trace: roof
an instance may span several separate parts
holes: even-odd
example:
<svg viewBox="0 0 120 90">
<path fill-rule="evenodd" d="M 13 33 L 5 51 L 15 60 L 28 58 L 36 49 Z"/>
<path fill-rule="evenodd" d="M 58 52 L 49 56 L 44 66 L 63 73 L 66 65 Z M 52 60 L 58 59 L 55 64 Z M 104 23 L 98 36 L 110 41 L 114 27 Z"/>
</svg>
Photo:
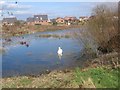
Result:
<svg viewBox="0 0 120 90">
<path fill-rule="evenodd" d="M 67 16 L 63 18 L 66 20 L 76 20 L 78 18 L 74 17 L 71 17 L 73 16 L 69 17 Z"/>
<path fill-rule="evenodd" d="M 43 20 L 48 20 L 48 15 L 34 15 L 35 22 L 36 21 L 37 21 L 40 20 L 38 21 Z"/>
<path fill-rule="evenodd" d="M 64 19 L 65 18 L 57 17 L 56 20 L 60 19 Z"/>
<path fill-rule="evenodd" d="M 29 19 L 28 17 L 26 21 L 29 22 L 34 22 L 34 17 L 29 17 Z"/>
<path fill-rule="evenodd" d="M 13 23 L 17 21 L 17 18 L 15 17 L 11 17 L 13 18 L 3 18 L 2 23 L 6 23 L 5 22 L 9 23 Z"/>
<path fill-rule="evenodd" d="M 85 18 L 89 18 L 86 16 L 82 16 L 78 18 L 83 18 L 81 19 Z"/>
<path fill-rule="evenodd" d="M 56 22 L 56 19 L 50 19 L 51 22 Z"/>
</svg>

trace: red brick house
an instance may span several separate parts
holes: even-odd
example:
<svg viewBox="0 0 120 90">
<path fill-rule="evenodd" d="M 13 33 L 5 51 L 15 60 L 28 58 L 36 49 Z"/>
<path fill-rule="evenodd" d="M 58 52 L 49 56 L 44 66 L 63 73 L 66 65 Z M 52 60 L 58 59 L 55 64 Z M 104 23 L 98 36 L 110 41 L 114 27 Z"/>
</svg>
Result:
<svg viewBox="0 0 120 90">
<path fill-rule="evenodd" d="M 60 23 L 64 24 L 65 22 L 64 18 L 58 17 L 56 20 L 57 23 Z"/>
<path fill-rule="evenodd" d="M 14 25 L 15 22 L 17 22 L 17 18 L 15 17 L 11 17 L 7 18 L 3 18 L 2 23 L 3 24 L 10 25 Z"/>
<path fill-rule="evenodd" d="M 67 17 L 64 17 L 65 23 L 68 25 L 73 24 L 77 24 L 78 23 L 78 19 L 75 17 L 70 16 L 72 17 L 65 16 Z"/>
<path fill-rule="evenodd" d="M 34 24 L 46 25 L 50 25 L 48 18 L 48 15 L 34 15 L 34 17 L 31 17 L 27 18 L 27 23 L 29 24 L 36 25 Z"/>
</svg>

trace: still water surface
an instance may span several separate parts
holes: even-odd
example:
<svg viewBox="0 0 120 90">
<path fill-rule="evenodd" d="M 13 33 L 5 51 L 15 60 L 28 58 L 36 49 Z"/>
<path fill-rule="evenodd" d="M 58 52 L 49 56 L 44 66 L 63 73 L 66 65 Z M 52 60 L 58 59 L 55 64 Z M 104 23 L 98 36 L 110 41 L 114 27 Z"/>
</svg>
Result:
<svg viewBox="0 0 120 90">
<path fill-rule="evenodd" d="M 63 69 L 68 68 L 74 67 L 81 64 L 77 63 L 79 62 L 76 57 L 82 48 L 82 45 L 80 45 L 72 38 L 47 38 L 37 37 L 38 35 L 43 34 L 60 34 L 62 35 L 68 33 L 72 34 L 73 29 L 71 30 L 60 30 L 53 32 L 41 32 L 29 35 L 25 35 L 20 37 L 13 37 L 11 42 L 10 42 L 3 46 L 6 48 L 6 52 L 2 54 L 2 77 L 16 76 L 23 75 L 28 75 L 32 74 L 37 75 L 47 70 Z M 57 52 L 59 45 L 63 50 L 63 54 L 60 60 L 59 56 L 58 58 Z M 29 46 L 21 45 L 20 42 L 22 41 L 26 41 Z M 4 39 L 3 42 L 5 42 Z M 77 30 L 76 28 L 75 30 Z"/>
</svg>

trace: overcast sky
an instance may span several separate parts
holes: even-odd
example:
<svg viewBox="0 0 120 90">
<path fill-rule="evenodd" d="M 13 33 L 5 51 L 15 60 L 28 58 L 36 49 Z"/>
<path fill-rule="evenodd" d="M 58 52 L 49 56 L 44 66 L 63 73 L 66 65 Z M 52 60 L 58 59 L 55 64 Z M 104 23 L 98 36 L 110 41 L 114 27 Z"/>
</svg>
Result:
<svg viewBox="0 0 120 90">
<path fill-rule="evenodd" d="M 3 14 L 5 18 L 6 17 L 11 17 L 11 15 L 9 15 L 7 14 L 9 13 L 7 12 L 15 14 L 12 16 L 15 16 L 19 19 L 25 20 L 27 17 L 31 17 L 35 14 L 48 14 L 49 18 L 63 17 L 66 16 L 76 16 L 77 18 L 81 16 L 90 16 L 92 11 L 92 7 L 93 9 L 96 5 L 101 4 L 106 2 L 104 1 L 114 2 L 112 1 L 116 2 L 119 0 L 84 0 L 84 3 L 83 0 L 69 0 L 69 3 L 68 0 L 64 0 L 64 3 L 63 0 L 60 1 L 62 2 L 55 2 L 55 0 L 44 0 L 44 3 L 43 0 L 11 0 L 11 2 L 8 2 L 8 0 L 1 0 L 0 3 L 0 14 Z M 113 3 L 109 3 L 107 2 L 108 5 L 113 5 Z M 17 1 L 17 4 L 14 3 Z M 116 5 L 115 3 L 114 7 Z"/>
</svg>

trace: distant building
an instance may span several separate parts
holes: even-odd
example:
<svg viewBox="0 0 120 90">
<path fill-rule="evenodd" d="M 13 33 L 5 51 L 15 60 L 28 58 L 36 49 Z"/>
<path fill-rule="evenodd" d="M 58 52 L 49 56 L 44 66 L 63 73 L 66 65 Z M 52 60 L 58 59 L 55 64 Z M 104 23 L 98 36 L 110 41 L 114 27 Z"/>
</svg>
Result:
<svg viewBox="0 0 120 90">
<path fill-rule="evenodd" d="M 26 20 L 28 24 L 34 25 L 34 18 L 32 17 L 28 17 L 30 18 L 26 18 L 28 19 Z"/>
<path fill-rule="evenodd" d="M 69 16 L 67 16 L 63 18 L 61 17 L 56 18 L 56 22 L 59 24 L 66 25 L 77 24 L 77 23 L 79 20 L 75 17 Z"/>
<path fill-rule="evenodd" d="M 67 25 L 76 24 L 78 23 L 78 19 L 75 17 L 70 16 L 72 17 L 68 16 L 65 16 L 67 17 L 64 17 L 65 22 Z"/>
<path fill-rule="evenodd" d="M 97 16 L 93 15 L 89 17 L 89 19 L 93 19 Z"/>
<path fill-rule="evenodd" d="M 76 21 L 78 19 L 75 17 L 70 17 L 66 16 L 65 18 L 64 16 L 64 20 L 71 21 Z"/>
<path fill-rule="evenodd" d="M 48 21 L 48 15 L 34 15 L 34 20 L 37 21 Z"/>
<path fill-rule="evenodd" d="M 50 22 L 56 22 L 56 19 L 50 19 Z"/>
<path fill-rule="evenodd" d="M 34 20 L 35 24 L 45 25 L 49 25 L 48 20 L 48 16 L 46 15 L 34 15 Z"/>
<path fill-rule="evenodd" d="M 27 23 L 30 24 L 34 24 L 32 25 L 36 24 L 45 25 L 49 25 L 48 15 L 34 15 L 34 17 L 31 17 L 27 18 Z"/>
<path fill-rule="evenodd" d="M 13 25 L 16 21 L 17 23 L 17 18 L 15 17 L 10 17 L 8 18 L 3 18 L 2 23 L 8 25 Z"/>
<path fill-rule="evenodd" d="M 81 16 L 83 17 L 79 17 L 79 21 L 81 22 L 88 21 L 89 17 L 85 16 Z"/>
<path fill-rule="evenodd" d="M 50 19 L 50 23 L 53 25 L 57 25 L 56 19 Z"/>
<path fill-rule="evenodd" d="M 29 17 L 28 19 L 27 17 L 27 22 L 34 22 L 34 18 L 33 17 Z"/>
<path fill-rule="evenodd" d="M 65 23 L 65 22 L 64 18 L 58 17 L 56 20 L 57 23 L 61 23 L 61 24 Z"/>
</svg>

